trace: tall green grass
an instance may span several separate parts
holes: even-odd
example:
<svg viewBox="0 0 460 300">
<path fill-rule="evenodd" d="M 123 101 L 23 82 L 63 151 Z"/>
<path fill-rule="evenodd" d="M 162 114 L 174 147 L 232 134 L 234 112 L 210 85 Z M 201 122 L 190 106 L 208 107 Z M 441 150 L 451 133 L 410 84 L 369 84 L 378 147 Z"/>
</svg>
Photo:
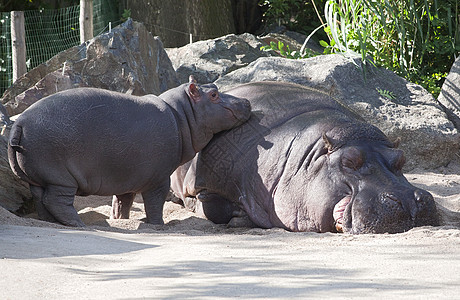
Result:
<svg viewBox="0 0 460 300">
<path fill-rule="evenodd" d="M 329 37 L 329 42 L 321 41 L 326 53 L 343 53 L 352 57 L 359 57 L 363 60 L 364 74 L 367 64 L 371 63 L 388 68 L 411 81 L 422 85 L 435 95 L 439 94 L 441 85 L 460 49 L 459 43 L 458 20 L 458 7 L 457 0 L 328 0 L 325 5 L 325 30 Z"/>
</svg>

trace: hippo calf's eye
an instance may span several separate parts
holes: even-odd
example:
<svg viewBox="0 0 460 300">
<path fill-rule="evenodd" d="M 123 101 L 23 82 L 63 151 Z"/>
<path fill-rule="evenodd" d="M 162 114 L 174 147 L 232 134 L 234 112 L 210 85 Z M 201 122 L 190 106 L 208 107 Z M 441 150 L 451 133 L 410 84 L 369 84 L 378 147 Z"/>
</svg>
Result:
<svg viewBox="0 0 460 300">
<path fill-rule="evenodd" d="M 210 97 L 210 100 L 214 103 L 218 103 L 220 100 L 219 93 L 217 91 L 213 91 L 209 93 Z"/>
</svg>

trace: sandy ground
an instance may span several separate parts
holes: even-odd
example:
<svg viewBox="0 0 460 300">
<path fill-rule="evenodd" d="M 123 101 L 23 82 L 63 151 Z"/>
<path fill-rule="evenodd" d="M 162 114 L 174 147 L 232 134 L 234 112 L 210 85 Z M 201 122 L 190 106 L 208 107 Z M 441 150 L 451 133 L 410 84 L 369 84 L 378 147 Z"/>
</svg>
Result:
<svg viewBox="0 0 460 300">
<path fill-rule="evenodd" d="M 442 211 L 445 226 L 416 228 L 406 233 L 396 234 L 367 235 L 292 233 L 280 229 L 230 228 L 204 220 L 172 203 L 167 203 L 164 213 L 166 226 L 152 226 L 141 221 L 144 215 L 141 202 L 135 202 L 131 220 L 107 220 L 110 210 L 110 198 L 87 197 L 78 199 L 75 205 L 88 228 L 77 230 L 28 218 L 19 218 L 0 208 L 0 268 L 2 272 L 0 283 L 0 299 L 190 299 L 261 298 L 268 299 L 338 298 L 342 299 L 371 298 L 460 299 L 460 164 L 430 172 L 415 170 L 405 175 L 415 185 L 426 189 L 433 194 Z"/>
</svg>

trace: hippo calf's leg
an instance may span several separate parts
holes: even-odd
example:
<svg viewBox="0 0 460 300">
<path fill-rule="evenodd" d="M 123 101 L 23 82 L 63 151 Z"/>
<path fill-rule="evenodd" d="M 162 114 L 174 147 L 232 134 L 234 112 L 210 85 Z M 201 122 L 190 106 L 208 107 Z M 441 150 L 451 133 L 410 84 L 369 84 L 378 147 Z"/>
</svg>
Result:
<svg viewBox="0 0 460 300">
<path fill-rule="evenodd" d="M 30 189 L 32 196 L 34 200 L 35 208 L 37 212 L 40 219 L 49 222 L 57 222 L 56 218 L 46 209 L 43 203 L 43 197 L 45 193 L 45 189 L 43 187 L 39 186 L 30 185 Z"/>
<path fill-rule="evenodd" d="M 160 225 L 164 224 L 163 217 L 163 207 L 170 188 L 170 181 L 168 177 L 168 180 L 159 187 L 155 189 L 145 191 L 142 194 L 146 214 L 147 218 L 147 222 L 153 224 Z"/>
<path fill-rule="evenodd" d="M 65 225 L 77 227 L 84 227 L 85 225 L 81 220 L 78 214 L 73 205 L 75 195 L 77 188 L 72 187 L 68 187 L 49 185 L 45 189 L 43 198 L 43 204 L 46 209 L 56 218 L 56 220 Z"/>
<path fill-rule="evenodd" d="M 112 201 L 112 209 L 110 218 L 113 219 L 129 219 L 130 210 L 131 208 L 136 194 L 134 193 L 129 193 L 125 194 L 119 195 L 114 195 Z"/>
</svg>

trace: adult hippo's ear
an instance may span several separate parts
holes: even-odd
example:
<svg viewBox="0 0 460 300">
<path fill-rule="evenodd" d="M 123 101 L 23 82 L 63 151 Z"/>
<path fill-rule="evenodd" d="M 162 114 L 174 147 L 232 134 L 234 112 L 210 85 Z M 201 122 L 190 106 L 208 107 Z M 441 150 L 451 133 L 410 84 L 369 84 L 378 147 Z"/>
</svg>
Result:
<svg viewBox="0 0 460 300">
<path fill-rule="evenodd" d="M 399 148 L 401 142 L 401 138 L 399 137 L 397 137 L 393 142 L 393 148 Z"/>
<path fill-rule="evenodd" d="M 329 139 L 325 133 L 322 133 L 322 138 L 325 144 L 325 148 L 329 151 L 327 152 L 332 152 L 333 148 L 333 146 Z"/>
<path fill-rule="evenodd" d="M 340 146 L 338 143 L 331 138 L 327 137 L 326 133 L 323 133 L 322 136 L 323 141 L 325 145 L 325 147 L 328 151 L 328 153 L 331 153 L 338 149 Z"/>
</svg>

